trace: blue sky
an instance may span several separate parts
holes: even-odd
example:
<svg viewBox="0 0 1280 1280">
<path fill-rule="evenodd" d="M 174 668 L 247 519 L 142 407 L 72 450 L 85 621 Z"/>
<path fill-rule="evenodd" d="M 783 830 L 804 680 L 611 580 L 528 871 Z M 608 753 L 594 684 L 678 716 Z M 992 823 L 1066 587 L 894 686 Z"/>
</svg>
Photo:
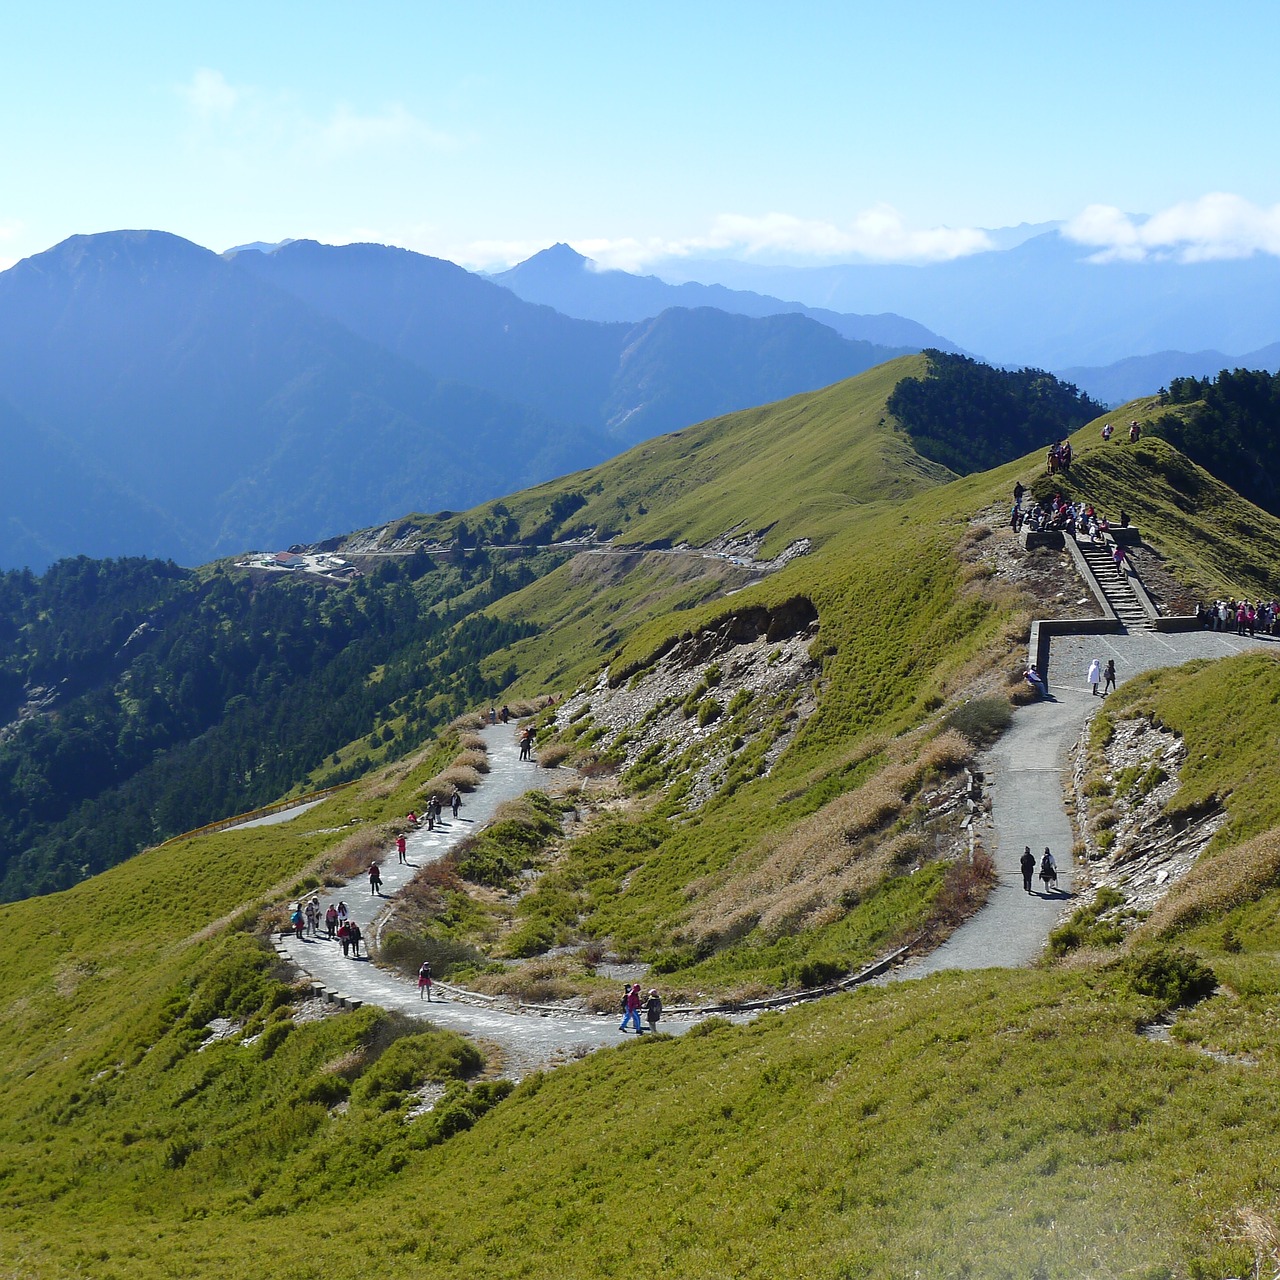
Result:
<svg viewBox="0 0 1280 1280">
<path fill-rule="evenodd" d="M 1275 93 L 1274 50 L 1280 46 L 1280 6 L 1238 3 L 839 3 L 467 4 L 231 3 L 50 4 L 5 17 L 0 45 L 0 265 L 41 250 L 74 232 L 159 226 L 216 249 L 259 238 L 376 239 L 487 266 L 563 239 L 618 265 L 640 266 L 665 254 L 718 252 L 803 262 L 869 257 L 926 260 L 983 247 L 977 229 L 1062 218 L 1104 254 L 1280 252 L 1280 94 Z M 1145 227 L 1120 212 L 1162 215 Z"/>
</svg>

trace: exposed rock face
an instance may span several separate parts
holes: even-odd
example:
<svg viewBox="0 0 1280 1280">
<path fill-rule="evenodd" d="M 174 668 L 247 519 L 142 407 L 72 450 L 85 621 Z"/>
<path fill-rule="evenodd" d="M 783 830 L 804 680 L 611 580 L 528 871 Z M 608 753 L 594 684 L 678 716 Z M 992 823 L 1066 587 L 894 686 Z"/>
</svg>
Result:
<svg viewBox="0 0 1280 1280">
<path fill-rule="evenodd" d="M 706 802 L 725 780 L 730 762 L 753 745 L 757 749 L 756 776 L 764 775 L 816 706 L 815 682 L 821 667 L 809 652 L 818 627 L 816 610 L 808 599 L 798 597 L 775 608 L 755 607 L 732 612 L 707 629 L 672 640 L 645 667 L 628 671 L 611 687 L 607 675 L 565 700 L 557 714 L 558 729 L 575 731 L 578 741 L 587 740 L 626 769 L 643 760 L 656 766 L 692 752 L 682 768 L 696 775 L 689 798 L 691 808 Z"/>
<path fill-rule="evenodd" d="M 1147 913 L 1191 867 L 1227 817 L 1220 805 L 1189 819 L 1170 820 L 1164 810 L 1178 789 L 1178 774 L 1187 753 L 1180 737 L 1153 724 L 1146 716 L 1118 721 L 1106 746 L 1091 753 L 1085 740 L 1078 751 L 1073 780 L 1077 823 L 1083 835 L 1090 885 L 1095 889 L 1109 887 L 1124 895 L 1125 903 L 1115 911 Z"/>
</svg>

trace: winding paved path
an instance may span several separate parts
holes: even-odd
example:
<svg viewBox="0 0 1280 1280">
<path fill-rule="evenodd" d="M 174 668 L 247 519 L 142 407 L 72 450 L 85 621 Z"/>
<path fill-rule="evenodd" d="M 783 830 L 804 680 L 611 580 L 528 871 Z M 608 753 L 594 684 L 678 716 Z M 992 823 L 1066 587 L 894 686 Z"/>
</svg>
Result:
<svg viewBox="0 0 1280 1280">
<path fill-rule="evenodd" d="M 1147 669 L 1177 665 L 1197 657 L 1220 658 L 1252 648 L 1280 648 L 1277 640 L 1207 632 L 1164 634 L 1142 632 L 1115 636 L 1055 637 L 1052 646 L 1050 676 L 1053 698 L 1018 710 L 1011 726 L 983 761 L 992 800 L 992 853 L 1000 876 L 983 909 L 934 952 L 899 968 L 889 980 L 925 977 L 940 970 L 1024 966 L 1039 958 L 1051 929 L 1072 905 L 1072 831 L 1064 803 L 1062 780 L 1068 751 L 1100 704 L 1083 678 L 1092 657 L 1114 658 L 1121 681 Z M 430 1021 L 498 1046 L 509 1074 L 518 1075 L 620 1041 L 615 1013 L 591 1016 L 556 1010 L 515 1009 L 446 988 L 430 1005 L 421 1001 L 414 983 L 367 960 L 343 957 L 336 941 L 285 936 L 279 948 L 304 974 L 343 995 Z M 383 894 L 372 896 L 363 877 L 322 897 L 322 906 L 342 895 L 367 939 L 394 897 L 419 867 L 440 857 L 464 836 L 485 826 L 501 803 L 547 783 L 536 764 L 520 761 L 515 726 L 493 726 L 484 728 L 490 767 L 479 788 L 465 799 L 459 818 L 443 822 L 433 833 L 421 828 L 408 836 L 407 865 L 397 863 L 393 846 L 382 860 Z M 1028 843 L 1038 856 L 1047 844 L 1056 854 L 1059 876 L 1057 891 L 1046 894 L 1037 879 L 1031 896 L 1023 891 L 1018 858 Z M 677 1034 L 693 1024 L 688 1018 L 664 1018 L 662 1029 Z"/>
<path fill-rule="evenodd" d="M 1221 658 L 1259 647 L 1280 651 L 1280 640 L 1203 631 L 1180 633 L 1135 632 L 1121 635 L 1055 637 L 1052 642 L 1049 671 L 1051 698 L 1017 710 L 1012 725 L 983 760 L 992 802 L 992 854 L 1000 876 L 984 907 L 934 952 L 897 970 L 894 978 L 920 978 L 941 970 L 1022 966 L 1034 962 L 1042 952 L 1051 929 L 1073 905 L 1071 852 L 1074 837 L 1065 807 L 1061 778 L 1069 750 L 1101 703 L 1084 678 L 1092 658 L 1114 658 L 1120 682 L 1145 670 L 1182 664 L 1195 658 Z M 1057 893 L 1044 894 L 1038 878 L 1030 898 L 1023 890 L 1018 860 L 1027 844 L 1038 857 L 1047 844 L 1054 852 L 1059 877 Z"/>
<path fill-rule="evenodd" d="M 482 997 L 436 987 L 437 997 L 428 1004 L 420 999 L 416 983 L 361 958 L 343 957 L 340 945 L 324 936 L 297 938 L 291 933 L 278 939 L 278 949 L 315 981 L 349 998 L 431 1020 L 434 1024 L 495 1044 L 502 1053 L 507 1073 L 517 1078 L 530 1070 L 631 1038 L 618 1033 L 618 1013 L 592 1016 L 558 1011 L 532 1011 L 490 1006 Z M 546 784 L 550 777 L 534 763 L 520 761 L 515 725 L 483 728 L 490 768 L 476 791 L 465 797 L 458 819 L 449 818 L 432 832 L 423 827 L 407 835 L 407 865 L 398 864 L 394 844 L 381 859 L 382 893 L 373 897 L 364 876 L 321 896 L 322 908 L 342 897 L 366 939 L 374 934 L 379 918 L 419 867 L 436 860 L 467 835 L 489 823 L 500 804 Z M 693 1024 L 689 1019 L 664 1018 L 660 1029 L 677 1034 Z"/>
</svg>

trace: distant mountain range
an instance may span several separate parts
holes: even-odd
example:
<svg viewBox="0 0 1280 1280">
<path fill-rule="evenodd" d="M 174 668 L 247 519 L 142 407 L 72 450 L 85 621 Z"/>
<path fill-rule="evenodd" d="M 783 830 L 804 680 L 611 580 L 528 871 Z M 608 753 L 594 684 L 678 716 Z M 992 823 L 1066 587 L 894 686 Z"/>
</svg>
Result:
<svg viewBox="0 0 1280 1280">
<path fill-rule="evenodd" d="M 865 315 L 847 314 L 746 291 L 690 281 L 673 285 L 653 275 L 637 275 L 619 270 L 603 269 L 568 245 L 561 242 L 490 278 L 528 301 L 548 305 L 565 314 L 600 321 L 637 321 L 653 317 L 671 307 L 711 307 L 730 313 L 758 317 L 795 313 L 814 319 L 847 338 L 904 348 L 958 351 L 953 343 L 914 321 L 895 314 Z"/>
<path fill-rule="evenodd" d="M 666 258 L 650 266 L 657 276 L 673 284 L 693 280 L 798 300 L 808 306 L 842 312 L 891 312 L 908 316 L 984 359 L 1006 365 L 1032 365 L 1056 371 L 1108 365 L 1132 357 L 1171 351 L 1253 352 L 1280 339 L 1280 257 L 1260 254 L 1247 258 L 1186 263 L 1169 260 L 1092 262 L 1095 250 L 1072 241 L 1055 228 L 1013 245 L 949 261 L 923 265 L 854 264 L 807 268 L 751 264 L 725 259 Z"/>
<path fill-rule="evenodd" d="M 595 463 L 636 441 L 713 416 L 831 384 L 902 353 L 900 349 L 851 340 L 801 314 L 750 318 L 707 308 L 673 308 L 639 324 L 607 324 L 568 317 L 447 262 L 377 245 L 329 247 L 305 241 L 220 256 L 166 232 L 134 231 L 75 237 L 0 274 L 0 441 L 6 456 L 5 519 L 0 524 L 0 565 L 40 567 L 65 554 L 159 554 L 192 563 L 244 550 L 310 540 L 410 511 L 460 507 Z"/>
<path fill-rule="evenodd" d="M 1280 370 L 1280 342 L 1240 356 L 1231 356 L 1215 350 L 1194 352 L 1166 351 L 1146 356 L 1134 356 L 1107 366 L 1070 368 L 1057 371 L 1058 376 L 1074 384 L 1094 398 L 1108 404 L 1117 405 L 1157 391 L 1176 377 L 1213 377 L 1223 370 L 1239 368 L 1262 369 L 1274 373 Z"/>
</svg>

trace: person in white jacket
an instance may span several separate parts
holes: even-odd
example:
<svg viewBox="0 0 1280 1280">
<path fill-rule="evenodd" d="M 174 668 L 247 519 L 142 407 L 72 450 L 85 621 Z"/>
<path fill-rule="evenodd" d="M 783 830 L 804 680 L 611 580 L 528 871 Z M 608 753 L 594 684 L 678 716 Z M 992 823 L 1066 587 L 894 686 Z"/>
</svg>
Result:
<svg viewBox="0 0 1280 1280">
<path fill-rule="evenodd" d="M 1098 690 L 1098 686 L 1102 678 L 1102 667 L 1100 659 L 1096 658 L 1091 662 L 1088 672 L 1087 678 L 1092 687 L 1092 695 L 1097 696 Z"/>
</svg>

